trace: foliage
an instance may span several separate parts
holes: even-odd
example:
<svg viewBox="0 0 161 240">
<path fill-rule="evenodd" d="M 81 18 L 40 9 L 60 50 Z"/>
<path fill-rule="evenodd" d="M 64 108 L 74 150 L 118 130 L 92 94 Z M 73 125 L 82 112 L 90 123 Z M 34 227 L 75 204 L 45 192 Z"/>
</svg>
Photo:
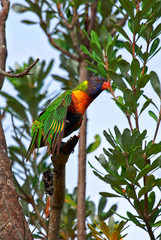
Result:
<svg viewBox="0 0 161 240">
<path fill-rule="evenodd" d="M 123 236 L 121 236 L 121 232 L 125 229 L 123 229 L 126 223 L 127 222 L 122 221 L 118 224 L 119 223 L 115 223 L 114 218 L 111 216 L 109 219 L 108 226 L 104 221 L 100 222 L 99 226 L 97 223 L 96 225 L 99 230 L 99 232 L 89 224 L 88 225 L 92 232 L 92 236 L 95 237 L 93 238 L 99 240 L 103 239 L 114 240 L 121 240 L 128 234 L 126 234 Z M 108 238 L 103 237 L 103 233 L 104 235 Z"/>
<path fill-rule="evenodd" d="M 61 218 L 61 227 L 60 234 L 62 238 L 62 239 L 66 239 L 66 236 L 68 236 L 72 238 L 72 239 L 76 238 L 76 233 L 77 221 L 76 217 L 77 199 L 77 189 L 76 187 L 71 195 L 67 192 L 66 192 L 64 205 Z M 113 212 L 117 210 L 117 205 L 115 204 L 107 211 L 105 210 L 107 203 L 107 202 L 106 198 L 102 197 L 100 199 L 98 206 L 97 213 L 96 211 L 96 207 L 94 202 L 89 199 L 89 196 L 86 200 L 86 218 L 87 222 L 90 222 L 90 225 L 93 229 L 96 225 L 92 223 L 95 221 L 99 223 L 104 220 L 104 221 L 113 215 Z M 91 234 L 90 232 L 86 234 L 86 239 L 91 239 Z"/>
<path fill-rule="evenodd" d="M 104 212 L 105 197 L 123 197 L 128 201 L 136 213 L 127 212 L 127 217 L 121 216 L 149 233 L 150 239 L 155 239 L 154 232 L 161 224 L 158 218 L 160 214 L 160 200 L 156 200 L 156 195 L 161 186 L 161 180 L 156 173 L 161 166 L 160 149 L 160 142 L 156 143 L 161 117 L 161 110 L 150 96 L 146 92 L 146 87 L 150 85 L 160 102 L 161 95 L 159 78 L 155 72 L 148 70 L 148 63 L 159 51 L 161 26 L 159 22 L 161 10 L 161 4 L 159 0 L 127 1 L 107 1 L 99 0 L 96 9 L 97 14 L 93 26 L 88 25 L 90 12 L 94 7 L 95 1 L 64 1 L 24 0 L 25 4 L 14 4 L 13 9 L 19 13 L 30 12 L 35 14 L 38 20 L 25 19 L 21 22 L 28 24 L 39 24 L 52 46 L 61 51 L 61 66 L 67 73 L 67 78 L 54 74 L 53 79 L 63 82 L 63 89 L 72 88 L 77 84 L 80 68 L 79 64 L 86 56 L 87 69 L 97 75 L 108 78 L 111 87 L 109 91 L 118 107 L 127 119 L 129 126 L 121 132 L 116 125 L 113 130 L 104 131 L 104 135 L 108 143 L 107 147 L 103 149 L 103 154 L 96 158 L 104 170 L 102 174 L 90 164 L 94 170 L 94 174 L 106 183 L 111 184 L 112 192 L 102 192 L 98 212 L 99 220 L 104 221 L 112 214 Z M 45 78 L 51 70 L 53 62 L 51 61 L 45 70 L 45 61 L 35 66 L 34 74 L 20 79 L 9 79 L 18 93 L 16 99 L 6 93 L 2 92 L 2 96 L 6 98 L 7 104 L 3 111 L 11 112 L 14 134 L 15 145 L 8 147 L 13 166 L 15 182 L 21 201 L 24 212 L 34 226 L 39 222 L 38 226 L 39 234 L 43 235 L 42 228 L 47 232 L 48 219 L 45 223 L 41 220 L 40 214 L 45 207 L 45 198 L 42 184 L 39 180 L 43 171 L 50 166 L 46 154 L 41 157 L 34 154 L 33 161 L 29 162 L 30 166 L 24 164 L 25 148 L 25 142 L 29 137 L 30 132 L 29 127 L 37 117 L 42 105 L 47 105 L 50 101 L 46 101 L 47 93 L 44 89 L 45 85 Z M 68 232 L 72 237 L 75 232 L 76 202 L 75 192 L 71 195 L 66 194 L 66 201 L 71 203 L 65 206 L 62 216 L 62 237 Z M 148 113 L 149 118 L 154 119 L 154 137 L 148 140 L 148 129 L 139 130 L 142 115 Z M 94 222 L 94 203 L 87 200 L 87 214 Z M 125 31 L 119 23 L 120 14 L 128 21 L 128 31 Z M 122 47 L 133 60 L 130 61 L 119 55 Z M 98 136 L 95 142 L 88 148 L 88 152 L 93 151 L 99 144 L 100 140 Z M 110 230 L 109 226 L 102 222 L 101 232 Z M 110 36 L 114 26 L 120 35 Z M 103 239 L 96 230 L 96 239 Z M 17 176 L 22 179 L 22 187 L 17 180 Z M 116 211 L 116 205 L 112 205 L 111 210 Z M 121 231 L 123 221 L 118 225 Z M 24 64 L 19 71 L 29 64 Z M 32 204 L 32 211 L 27 205 Z M 90 227 L 93 233 L 93 223 Z M 24 134 L 24 129 L 28 135 Z"/>
<path fill-rule="evenodd" d="M 127 220 L 133 223 L 149 233 L 150 238 L 154 240 L 154 230 L 158 228 L 161 224 L 159 218 L 161 210 L 160 205 L 161 201 L 156 199 L 157 188 L 160 192 L 161 184 L 161 180 L 156 173 L 161 167 L 161 142 L 156 143 L 161 116 L 161 111 L 152 98 L 146 94 L 146 86 L 150 84 L 160 102 L 161 96 L 161 90 L 159 78 L 154 71 L 149 72 L 147 64 L 160 50 L 159 43 L 160 41 L 158 37 L 160 33 L 161 25 L 158 20 L 160 17 L 161 1 L 139 1 L 135 3 L 132 1 L 120 1 L 121 6 L 129 15 L 128 23 L 129 33 L 116 24 L 115 27 L 125 40 L 120 42 L 119 35 L 112 38 L 107 32 L 106 28 L 102 26 L 99 36 L 94 30 L 91 33 L 90 45 L 92 49 L 91 53 L 86 47 L 82 46 L 82 50 L 94 61 L 88 60 L 88 69 L 105 77 L 107 76 L 111 86 L 110 92 L 116 104 L 128 120 L 129 128 L 125 128 L 122 133 L 116 125 L 112 134 L 112 130 L 104 131 L 104 135 L 110 147 L 102 149 L 105 153 L 96 158 L 104 169 L 104 173 L 101 173 L 91 165 L 94 170 L 94 174 L 107 184 L 109 184 L 115 193 L 100 192 L 103 197 L 124 197 L 131 205 L 135 209 L 136 213 L 127 212 Z M 147 141 L 148 129 L 140 131 L 140 125 L 142 113 L 148 112 L 149 116 L 155 120 L 154 125 L 154 137 Z M 120 55 L 118 55 L 120 47 L 123 47 L 130 55 L 132 59 L 130 63 Z M 124 11 L 118 7 L 118 9 L 124 16 Z"/>
</svg>

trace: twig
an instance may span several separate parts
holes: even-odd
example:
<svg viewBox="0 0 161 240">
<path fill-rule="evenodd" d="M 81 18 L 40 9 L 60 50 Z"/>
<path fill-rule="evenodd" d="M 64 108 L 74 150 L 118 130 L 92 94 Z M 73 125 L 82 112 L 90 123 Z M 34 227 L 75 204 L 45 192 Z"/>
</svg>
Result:
<svg viewBox="0 0 161 240">
<path fill-rule="evenodd" d="M 125 16 L 121 19 L 118 21 L 117 25 L 121 26 L 122 28 L 125 24 L 127 19 L 128 19 L 128 15 Z M 117 30 L 116 28 L 113 28 L 110 33 L 111 33 L 112 37 L 113 36 L 116 34 Z"/>
<path fill-rule="evenodd" d="M 0 229 L 0 231 L 4 230 L 2 229 L 5 228 L 5 226 L 9 223 L 9 219 Z"/>
<path fill-rule="evenodd" d="M 32 231 L 30 235 L 29 233 L 29 236 L 26 236 L 28 237 L 24 239 L 26 240 L 33 234 L 40 222 L 44 213 L 45 209 L 44 209 L 42 213 L 38 222 L 35 227 Z"/>
<path fill-rule="evenodd" d="M 8 15 L 10 3 L 8 0 L 1 0 L 1 4 L 2 8 L 0 12 L 0 68 L 3 70 L 5 70 L 6 61 L 7 53 L 6 40 L 5 27 L 5 23 Z M 4 78 L 4 76 L 0 76 L 0 89 L 1 89 L 3 84 Z"/>
<path fill-rule="evenodd" d="M 62 48 L 57 44 L 56 43 L 52 37 L 51 38 L 51 34 L 48 33 L 47 35 L 50 43 L 51 43 L 51 45 L 55 47 L 57 49 L 61 51 L 61 52 L 69 57 L 74 60 L 79 61 L 79 57 L 69 52 Z"/>
<path fill-rule="evenodd" d="M 17 74 L 15 74 L 3 71 L 0 67 L 0 75 L 1 75 L 9 77 L 14 78 L 24 77 L 26 75 L 30 75 L 33 73 L 29 73 L 29 72 L 39 60 L 39 58 L 37 58 L 31 65 L 22 72 Z"/>
</svg>

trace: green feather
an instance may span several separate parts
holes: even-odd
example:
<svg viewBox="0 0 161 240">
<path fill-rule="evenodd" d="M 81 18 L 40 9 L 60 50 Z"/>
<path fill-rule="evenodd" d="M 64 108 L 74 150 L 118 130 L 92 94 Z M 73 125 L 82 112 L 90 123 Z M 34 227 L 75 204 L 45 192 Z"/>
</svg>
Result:
<svg viewBox="0 0 161 240">
<path fill-rule="evenodd" d="M 57 152 L 59 152 L 61 140 L 62 140 L 66 119 L 68 105 L 69 107 L 71 103 L 71 95 L 72 91 L 71 90 L 67 90 L 48 106 L 46 110 L 39 116 L 38 120 L 34 122 L 31 130 L 31 134 L 32 138 L 26 155 L 26 159 L 28 160 L 35 147 L 35 143 L 38 151 L 41 145 L 42 139 L 43 136 L 43 141 L 48 147 L 49 154 L 52 150 L 52 154 L 54 154 L 56 146 L 57 146 Z"/>
</svg>

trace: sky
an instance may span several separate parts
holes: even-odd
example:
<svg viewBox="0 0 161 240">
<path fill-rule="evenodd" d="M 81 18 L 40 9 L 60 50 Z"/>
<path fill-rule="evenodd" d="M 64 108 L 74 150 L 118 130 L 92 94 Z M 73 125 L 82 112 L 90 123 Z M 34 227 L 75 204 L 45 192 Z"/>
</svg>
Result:
<svg viewBox="0 0 161 240">
<path fill-rule="evenodd" d="M 38 58 L 41 60 L 45 59 L 47 63 L 53 58 L 55 59 L 54 66 L 52 70 L 52 74 L 64 74 L 59 67 L 59 53 L 50 46 L 47 39 L 41 30 L 37 25 L 33 25 L 29 26 L 21 23 L 21 19 L 28 19 L 34 15 L 30 14 L 15 14 L 11 8 L 6 25 L 8 55 L 7 59 L 6 69 L 7 71 L 9 66 L 13 67 L 16 62 L 20 64 L 28 61 L 29 57 Z M 102 141 L 101 146 L 93 153 L 87 155 L 87 160 L 93 165 L 101 169 L 94 156 L 99 156 L 102 152 L 102 148 L 105 147 L 105 148 L 109 147 L 103 135 L 103 130 L 108 131 L 109 128 L 112 132 L 115 125 L 122 131 L 125 127 L 129 127 L 127 121 L 112 99 L 111 95 L 105 92 L 103 92 L 90 106 L 87 112 L 88 116 L 87 145 L 93 142 L 95 134 L 100 134 Z M 110 191 L 110 187 L 98 179 L 93 173 L 91 168 L 87 162 L 87 177 L 86 184 L 87 188 L 86 195 L 91 197 L 89 198 L 97 204 L 100 198 L 99 192 L 104 191 Z M 66 186 L 71 193 L 77 184 L 77 161 L 78 151 L 76 146 L 75 152 L 71 155 L 66 167 Z M 144 231 L 132 224 L 127 230 L 128 234 L 125 240 L 145 239 L 149 239 Z M 125 200 L 111 198 L 113 199 L 108 199 L 107 210 L 112 206 L 110 205 L 117 203 L 118 205 L 118 213 L 126 216 L 126 211 L 131 210 L 131 208 Z M 141 131 L 148 127 L 148 136 L 149 138 L 154 135 L 155 124 L 154 120 L 149 118 L 147 114 L 143 114 L 142 120 L 140 126 Z M 156 71 L 161 76 L 161 63 L 160 61 L 161 55 L 160 51 L 155 58 L 150 63 L 150 69 Z M 6 80 L 3 87 L 3 91 L 9 92 L 9 94 L 15 94 L 12 88 Z M 150 96 L 155 98 L 156 103 L 159 102 L 151 88 L 147 87 L 147 91 Z M 59 83 L 53 81 L 52 91 L 56 89 L 59 91 L 61 87 Z M 7 143 L 11 141 L 9 132 L 6 133 Z M 22 3 L 23 1 L 11 0 L 12 4 L 17 2 Z M 115 219 L 120 221 L 122 220 L 115 215 Z M 3 125 L 6 130 L 8 125 Z M 129 56 L 124 53 L 127 58 Z M 160 130 L 158 135 L 160 136 Z"/>
</svg>

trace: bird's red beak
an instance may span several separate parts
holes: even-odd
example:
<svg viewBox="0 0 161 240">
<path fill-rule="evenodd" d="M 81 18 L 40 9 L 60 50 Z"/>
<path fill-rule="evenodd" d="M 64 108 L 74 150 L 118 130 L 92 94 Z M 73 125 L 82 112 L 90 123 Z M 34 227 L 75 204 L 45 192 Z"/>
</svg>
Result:
<svg viewBox="0 0 161 240">
<path fill-rule="evenodd" d="M 105 90 L 110 88 L 110 83 L 108 82 L 104 82 L 102 86 L 102 90 Z"/>
</svg>

